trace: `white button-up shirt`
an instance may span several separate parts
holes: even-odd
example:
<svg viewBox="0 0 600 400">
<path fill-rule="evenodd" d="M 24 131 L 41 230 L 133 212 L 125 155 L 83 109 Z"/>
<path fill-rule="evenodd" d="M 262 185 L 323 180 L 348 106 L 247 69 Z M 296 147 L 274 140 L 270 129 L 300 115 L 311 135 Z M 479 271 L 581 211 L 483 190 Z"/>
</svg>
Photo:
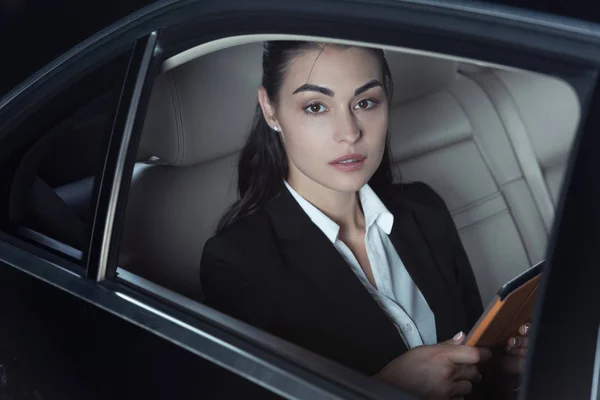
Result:
<svg viewBox="0 0 600 400">
<path fill-rule="evenodd" d="M 404 342 L 409 349 L 417 346 L 437 343 L 435 318 L 427 302 L 407 271 L 389 238 L 394 222 L 394 217 L 368 185 L 363 186 L 359 192 L 359 197 L 365 217 L 365 245 L 376 288 L 371 284 L 353 253 L 338 237 L 340 227 L 322 212 L 296 192 L 286 181 L 286 186 L 296 200 L 315 225 L 320 229 L 336 248 L 368 291 L 396 326 Z"/>
</svg>

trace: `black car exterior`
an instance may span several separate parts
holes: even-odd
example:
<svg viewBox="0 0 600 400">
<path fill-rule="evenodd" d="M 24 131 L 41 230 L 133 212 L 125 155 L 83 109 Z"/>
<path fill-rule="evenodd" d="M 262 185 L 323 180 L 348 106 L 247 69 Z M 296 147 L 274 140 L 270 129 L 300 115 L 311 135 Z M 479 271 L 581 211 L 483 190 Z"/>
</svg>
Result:
<svg viewBox="0 0 600 400">
<path fill-rule="evenodd" d="M 574 148 L 548 255 L 548 266 L 536 315 L 533 345 L 519 397 L 536 399 L 587 398 L 596 394 L 599 370 L 595 352 L 600 322 L 597 257 L 600 223 L 600 188 L 593 172 L 600 170 L 596 149 L 600 148 L 597 75 L 600 64 L 600 28 L 594 24 L 480 4 L 381 0 L 277 1 L 177 1 L 157 2 L 120 21 L 64 54 L 0 100 L 0 383 L 0 395 L 10 399 L 177 398 L 211 397 L 213 374 L 229 374 L 235 384 L 259 385 L 265 394 L 307 399 L 364 399 L 405 398 L 398 391 L 196 303 L 127 279 L 118 268 L 117 255 L 129 182 L 151 86 L 163 60 L 197 44 L 235 35 L 276 33 L 321 36 L 441 52 L 556 75 L 570 82 L 577 91 L 585 111 Z M 48 182 L 90 177 L 89 196 L 74 210 L 85 224 L 70 223 L 70 217 L 45 188 Z M 46 158 L 30 162 L 38 148 L 48 152 Z M 77 132 L 100 132 L 82 139 Z"/>
</svg>

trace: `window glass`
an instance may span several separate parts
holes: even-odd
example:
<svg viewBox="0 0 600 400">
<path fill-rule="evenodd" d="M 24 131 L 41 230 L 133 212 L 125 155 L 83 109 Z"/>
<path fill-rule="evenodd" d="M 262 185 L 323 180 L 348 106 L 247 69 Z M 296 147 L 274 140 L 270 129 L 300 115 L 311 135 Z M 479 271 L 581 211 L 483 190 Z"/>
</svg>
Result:
<svg viewBox="0 0 600 400">
<path fill-rule="evenodd" d="M 344 47 L 308 48 L 316 56 L 310 61 L 292 51 L 301 60 L 291 65 L 280 92 L 257 106 L 257 91 L 263 76 L 263 43 L 247 43 L 206 54 L 179 64 L 177 57 L 164 64 L 168 68 L 155 79 L 129 194 L 119 267 L 371 376 L 379 372 L 397 355 L 424 344 L 432 345 L 470 331 L 503 285 L 544 260 L 565 171 L 581 113 L 578 95 L 566 81 L 543 75 L 439 57 L 396 52 L 351 51 Z M 357 190 L 363 213 L 357 229 L 349 233 L 332 210 L 318 209 L 318 197 L 305 182 L 314 179 L 338 192 Z M 372 166 L 369 190 L 344 174 L 364 170 L 370 155 L 378 152 L 389 165 L 389 175 Z M 238 198 L 238 181 L 244 183 L 241 212 L 231 225 L 225 218 Z M 391 73 L 377 68 L 384 56 Z M 270 166 L 287 164 L 270 175 Z M 499 350 L 503 351 L 511 336 L 506 336 Z M 391 187 L 378 181 L 389 176 Z M 353 153 L 340 164 L 338 156 Z M 361 65 L 346 72 L 346 65 Z"/>
<path fill-rule="evenodd" d="M 61 93 L 44 98 L 43 89 L 36 94 L 35 101 L 43 104 L 35 110 L 15 129 L 7 134 L 0 145 L 11 149 L 10 155 L 0 166 L 1 185 L 7 189 L 3 193 L 0 223 L 5 230 L 50 246 L 53 250 L 65 245 L 84 252 L 88 243 L 94 207 L 94 183 L 101 171 L 130 56 L 130 50 L 74 78 Z"/>
</svg>

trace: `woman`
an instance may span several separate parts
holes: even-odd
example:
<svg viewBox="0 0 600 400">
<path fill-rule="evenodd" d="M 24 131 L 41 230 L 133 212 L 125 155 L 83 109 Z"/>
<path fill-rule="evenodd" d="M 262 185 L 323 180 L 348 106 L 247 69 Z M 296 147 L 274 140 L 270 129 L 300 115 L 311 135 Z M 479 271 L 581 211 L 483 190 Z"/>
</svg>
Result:
<svg viewBox="0 0 600 400">
<path fill-rule="evenodd" d="M 201 265 L 201 280 L 207 304 L 262 329 L 394 385 L 418 397 L 436 399 L 460 398 L 470 393 L 482 377 L 479 369 L 492 370 L 489 350 L 463 346 L 464 335 L 484 312 L 474 275 L 445 203 L 432 189 L 421 183 L 394 185 L 387 141 L 388 109 L 394 85 L 382 50 L 319 43 L 276 41 L 264 45 L 262 86 L 258 89 L 258 105 L 250 135 L 241 155 L 238 168 L 239 199 L 222 219 L 216 236 L 206 242 Z M 526 347 L 526 327 L 522 334 L 515 337 L 502 360 L 506 371 L 518 376 Z"/>
</svg>

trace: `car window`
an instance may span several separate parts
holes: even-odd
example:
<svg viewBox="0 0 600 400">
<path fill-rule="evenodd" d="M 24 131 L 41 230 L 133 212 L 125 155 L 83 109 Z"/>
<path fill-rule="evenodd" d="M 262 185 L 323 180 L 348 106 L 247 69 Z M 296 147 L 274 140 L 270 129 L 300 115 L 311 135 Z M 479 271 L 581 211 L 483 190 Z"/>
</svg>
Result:
<svg viewBox="0 0 600 400">
<path fill-rule="evenodd" d="M 205 53 L 202 49 L 188 50 L 185 61 L 165 60 L 162 72 L 154 81 L 130 186 L 119 256 L 119 276 L 128 282 L 143 281 L 145 289 L 163 296 L 164 288 L 208 305 L 292 342 L 362 371 L 360 362 L 314 340 L 302 329 L 302 316 L 320 321 L 343 312 L 331 305 L 342 302 L 358 313 L 362 304 L 353 300 L 369 293 L 389 316 L 397 312 L 401 299 L 388 300 L 372 292 L 352 254 L 341 249 L 338 260 L 331 253 L 332 266 L 307 273 L 320 259 L 309 252 L 322 250 L 327 243 L 310 208 L 298 203 L 315 224 L 299 227 L 312 235 L 298 239 L 310 244 L 304 252 L 286 253 L 293 243 L 294 228 L 274 225 L 277 247 L 269 247 L 269 233 L 258 230 L 264 239 L 234 237 L 235 227 L 217 239 L 220 221 L 238 197 L 239 159 L 258 114 L 256 88 L 261 86 L 263 43 L 253 42 Z M 388 50 L 385 54 L 394 82 L 394 96 L 389 105 L 389 143 L 395 184 L 404 187 L 406 197 L 430 209 L 433 215 L 445 215 L 446 231 L 456 232 L 444 237 L 426 215 L 413 211 L 424 242 L 411 242 L 421 255 L 399 247 L 400 260 L 407 264 L 431 250 L 442 265 L 464 265 L 466 269 L 457 271 L 464 291 L 458 304 L 466 309 L 464 330 L 469 330 L 505 283 L 544 259 L 571 147 L 579 124 L 582 108 L 577 94 L 568 82 L 549 76 L 440 55 L 428 55 Z M 269 299 L 252 291 L 258 280 L 249 270 L 270 262 L 277 263 L 281 255 L 299 271 L 297 276 L 287 272 L 267 274 L 271 280 L 285 283 L 304 279 L 315 280 L 310 302 L 295 302 L 292 298 L 302 298 L 303 289 L 291 283 L 286 294 L 275 288 Z M 417 275 L 428 265 L 423 257 L 410 273 L 430 300 L 438 294 L 427 288 L 429 277 Z M 349 338 L 341 321 L 316 328 L 323 337 Z M 394 322 L 388 337 L 406 341 L 414 325 Z M 341 279 L 355 296 L 341 295 L 336 302 L 329 297 Z M 451 302 L 450 291 L 433 300 L 437 312 Z M 240 275 L 231 274 L 235 260 L 246 265 Z M 443 329 L 433 334 L 443 341 L 453 337 Z M 212 262 L 214 276 L 209 276 L 202 268 Z M 278 254 L 276 260 L 262 259 L 270 250 Z M 372 313 L 362 311 L 365 318 L 382 311 L 373 306 Z M 377 287 L 393 285 L 378 277 Z M 253 312 L 249 315 L 242 311 L 246 303 Z M 373 336 L 384 342 L 384 334 L 380 331 Z M 393 221 L 403 230 L 404 220 Z"/>
<path fill-rule="evenodd" d="M 36 105 L 19 125 L 8 132 L 3 132 L 1 146 L 11 150 L 10 156 L 3 160 L 1 182 L 4 187 L 0 223 L 3 230 L 37 242 L 43 242 L 56 250 L 62 244 L 81 252 L 86 250 L 95 203 L 94 189 L 97 177 L 102 168 L 130 56 L 129 50 L 75 77 L 57 94 L 48 98 L 44 104 Z"/>
<path fill-rule="evenodd" d="M 570 85 L 560 80 L 523 71 L 508 71 L 498 67 L 483 68 L 471 63 L 389 51 L 387 56 L 395 86 L 394 97 L 390 108 L 389 141 L 396 176 L 395 183 L 422 181 L 440 195 L 448 207 L 475 273 L 484 303 L 488 303 L 503 284 L 529 267 L 543 260 L 568 157 L 580 117 L 579 100 Z M 252 123 L 256 105 L 256 87 L 260 84 L 262 45 L 256 42 L 222 49 L 171 68 L 155 80 L 133 178 L 119 266 L 187 295 L 199 297 L 197 269 L 205 242 L 216 233 L 219 221 L 237 197 L 237 163 Z M 504 258 L 495 257 L 501 247 L 512 250 Z"/>
</svg>

